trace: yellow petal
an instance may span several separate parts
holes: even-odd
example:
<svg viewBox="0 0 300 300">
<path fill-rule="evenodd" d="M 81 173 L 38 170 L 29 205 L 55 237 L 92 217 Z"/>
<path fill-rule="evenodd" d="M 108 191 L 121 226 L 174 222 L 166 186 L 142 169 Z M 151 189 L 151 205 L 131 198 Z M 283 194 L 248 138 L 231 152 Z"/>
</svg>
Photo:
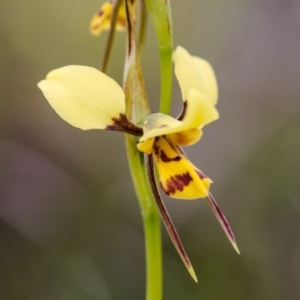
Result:
<svg viewBox="0 0 300 300">
<path fill-rule="evenodd" d="M 83 66 L 67 66 L 52 71 L 47 75 L 46 79 L 38 83 L 38 86 L 42 91 L 49 103 L 62 119 L 74 126 L 84 130 L 93 129 L 104 129 L 108 126 L 113 125 L 113 118 L 118 118 L 121 114 L 125 114 L 125 97 L 122 89 L 115 81 L 103 73 L 94 68 Z"/>
<path fill-rule="evenodd" d="M 93 17 L 90 24 L 90 30 L 91 34 L 96 35 L 100 35 L 103 30 L 108 30 L 110 27 L 111 17 L 113 9 L 113 3 L 111 2 L 105 2 L 100 8 L 96 14 Z"/>
<path fill-rule="evenodd" d="M 191 88 L 188 95 L 189 100 L 186 103 L 185 115 L 182 121 L 177 120 L 170 116 L 158 113 L 148 116 L 145 122 L 143 127 L 144 135 L 141 137 L 140 142 L 147 140 L 148 138 L 152 138 L 158 136 L 180 133 L 181 135 L 180 139 L 183 141 L 186 140 L 186 143 L 180 143 L 177 145 L 189 145 L 193 144 L 199 140 L 201 136 L 200 128 L 193 132 L 198 134 L 192 135 L 190 134 L 194 131 L 190 131 L 203 126 L 215 120 L 219 117 L 218 111 L 216 109 L 210 102 L 205 99 L 202 94 Z M 174 141 L 176 138 L 170 138 Z M 185 132 L 188 134 L 184 137 Z"/>
<path fill-rule="evenodd" d="M 189 146 L 194 144 L 198 142 L 200 139 L 203 133 L 201 129 L 200 128 L 196 128 L 194 129 L 167 135 L 167 139 L 174 145 L 179 146 Z"/>
<path fill-rule="evenodd" d="M 154 145 L 154 155 L 156 160 L 159 176 L 161 186 L 165 193 L 171 197 L 174 198 L 189 200 L 206 197 L 208 196 L 208 191 L 210 184 L 208 180 L 203 181 L 197 173 L 193 165 L 183 154 L 178 148 L 174 146 L 164 137 L 160 137 L 155 140 Z"/>
<path fill-rule="evenodd" d="M 177 131 L 181 131 L 182 125 L 183 127 L 183 122 L 179 121 L 174 118 L 170 116 L 159 113 L 155 113 L 148 116 L 143 125 L 143 129 L 144 135 L 141 137 L 140 142 L 142 142 L 150 138 L 152 138 L 158 136 L 176 132 Z"/>
<path fill-rule="evenodd" d="M 198 57 L 191 56 L 184 48 L 178 46 L 173 54 L 173 59 L 175 66 L 175 74 L 178 80 L 181 89 L 183 100 L 186 101 L 188 96 L 188 92 L 191 88 L 195 89 L 202 94 L 214 105 L 217 103 L 218 94 L 218 90 L 216 78 L 213 70 L 210 64 L 205 60 Z"/>
<path fill-rule="evenodd" d="M 148 139 L 144 141 L 137 144 L 137 146 L 138 150 L 147 154 L 151 154 L 153 149 L 154 138 L 149 138 L 151 139 Z"/>
<path fill-rule="evenodd" d="M 195 89 L 189 89 L 188 93 L 186 105 L 186 111 L 182 121 L 187 128 L 194 128 L 199 126 L 201 127 L 218 119 L 219 118 L 219 114 L 216 108 L 208 101 L 206 97 L 205 97 Z"/>
</svg>

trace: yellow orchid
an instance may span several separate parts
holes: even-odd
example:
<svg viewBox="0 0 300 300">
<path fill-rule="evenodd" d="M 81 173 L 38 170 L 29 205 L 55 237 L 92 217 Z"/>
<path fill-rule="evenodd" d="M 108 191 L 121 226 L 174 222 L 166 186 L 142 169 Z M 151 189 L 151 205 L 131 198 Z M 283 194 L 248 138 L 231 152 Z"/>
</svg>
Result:
<svg viewBox="0 0 300 300">
<path fill-rule="evenodd" d="M 217 100 L 217 85 L 214 73 L 211 67 L 205 60 L 195 57 L 191 57 L 185 49 L 178 47 L 174 53 L 175 72 L 180 84 L 184 105 L 184 109 L 180 116 L 176 119 L 159 113 L 150 115 L 144 122 L 143 133 L 140 142 L 137 146 L 139 150 L 148 154 L 154 153 L 160 177 L 161 186 L 167 195 L 174 198 L 187 199 L 194 199 L 208 196 L 208 192 L 211 180 L 207 178 L 200 178 L 198 169 L 193 166 L 183 153 L 178 146 L 187 146 L 198 142 L 202 135 L 202 127 L 207 124 L 219 118 L 217 110 L 214 106 Z"/>
<path fill-rule="evenodd" d="M 169 197 L 190 200 L 200 198 L 205 198 L 236 251 L 239 253 L 233 233 L 226 219 L 209 191 L 212 181 L 206 176 L 189 161 L 179 146 L 190 146 L 201 139 L 203 126 L 219 118 L 215 105 L 218 97 L 217 84 L 213 69 L 208 62 L 200 58 L 191 56 L 184 48 L 178 46 L 173 55 L 175 71 L 181 90 L 184 109 L 177 119 L 170 116 L 158 113 L 149 115 L 141 128 L 132 123 L 127 119 L 125 111 L 125 96 L 121 87 L 112 79 L 103 73 L 93 68 L 84 66 L 67 66 L 50 72 L 45 79 L 37 84 L 54 110 L 66 121 L 72 125 L 84 130 L 93 129 L 101 129 L 125 132 L 140 137 L 137 147 L 140 151 L 146 153 L 147 172 L 151 187 L 164 222 L 174 244 L 185 263 L 189 266 L 189 261 L 183 249 L 180 245 L 180 241 L 170 218 L 161 200 L 156 186 L 153 165 L 153 157 L 155 158 L 161 186 L 164 191 Z M 193 275 L 193 269 L 189 270 Z"/>
<path fill-rule="evenodd" d="M 91 34 L 98 36 L 105 30 L 109 30 L 110 28 L 111 20 L 115 4 L 115 1 L 111 0 L 110 1 L 106 1 L 99 9 L 98 11 L 93 17 L 90 23 L 90 30 Z M 118 13 L 116 24 L 116 30 L 119 31 L 124 31 L 126 28 L 126 15 L 125 6 L 123 2 L 120 6 Z M 135 19 L 135 8 L 136 0 L 131 0 L 133 16 L 134 21 Z"/>
<path fill-rule="evenodd" d="M 141 151 L 154 156 L 158 170 L 161 188 L 169 197 L 188 200 L 192 200 L 205 197 L 209 205 L 233 246 L 239 254 L 234 235 L 226 218 L 209 191 L 212 181 L 190 162 L 179 146 L 188 146 L 198 142 L 202 135 L 202 127 L 211 122 L 218 119 L 219 115 L 215 107 L 218 97 L 218 91 L 216 78 L 213 70 L 210 64 L 205 60 L 198 57 L 192 57 L 183 47 L 177 47 L 173 55 L 173 59 L 175 66 L 175 74 L 178 80 L 181 90 L 184 107 L 182 112 L 177 119 L 171 117 L 160 113 L 150 115 L 144 122 L 143 131 L 143 135 L 140 139 L 137 147 Z"/>
</svg>

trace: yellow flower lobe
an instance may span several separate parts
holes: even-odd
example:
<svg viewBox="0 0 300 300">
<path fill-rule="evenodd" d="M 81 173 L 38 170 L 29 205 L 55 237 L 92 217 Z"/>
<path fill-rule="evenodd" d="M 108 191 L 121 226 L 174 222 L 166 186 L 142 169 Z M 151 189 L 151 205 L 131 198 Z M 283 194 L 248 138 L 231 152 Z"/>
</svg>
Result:
<svg viewBox="0 0 300 300">
<path fill-rule="evenodd" d="M 218 89 L 216 77 L 212 67 L 207 61 L 201 58 L 195 56 L 191 56 L 183 47 L 178 46 L 173 54 L 173 59 L 175 67 L 175 74 L 178 80 L 181 90 L 183 102 L 187 100 L 189 91 L 190 89 L 194 89 L 201 93 L 213 105 L 217 104 L 218 94 Z"/>
<path fill-rule="evenodd" d="M 157 137 L 154 142 L 153 151 L 157 165 L 159 176 L 161 186 L 165 193 L 171 197 L 180 199 L 191 200 L 208 196 L 208 191 L 210 184 L 209 180 L 204 181 L 199 176 L 194 166 L 183 154 L 179 149 L 168 141 L 166 137 Z"/>
<path fill-rule="evenodd" d="M 49 103 L 59 116 L 67 122 L 75 127 L 85 130 L 92 129 L 104 129 L 108 126 L 114 125 L 114 119 L 118 119 L 121 115 L 125 115 L 125 96 L 121 87 L 112 79 L 103 73 L 94 68 L 83 66 L 77 66 L 66 66 L 52 71 L 47 75 L 46 79 L 38 83 L 38 86 L 42 91 Z"/>
</svg>

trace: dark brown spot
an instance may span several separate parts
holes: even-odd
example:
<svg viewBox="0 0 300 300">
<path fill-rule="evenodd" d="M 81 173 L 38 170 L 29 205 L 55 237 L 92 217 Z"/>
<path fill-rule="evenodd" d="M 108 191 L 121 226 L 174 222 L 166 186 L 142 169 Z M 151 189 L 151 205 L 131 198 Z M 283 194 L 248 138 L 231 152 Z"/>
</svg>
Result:
<svg viewBox="0 0 300 300">
<path fill-rule="evenodd" d="M 181 159 L 181 157 L 180 156 L 176 156 L 173 158 L 168 157 L 162 149 L 160 152 L 160 157 L 162 161 L 166 163 L 174 161 L 180 161 Z"/>
<path fill-rule="evenodd" d="M 107 130 L 123 132 L 136 136 L 142 136 L 143 134 L 143 129 L 130 122 L 124 114 L 120 114 L 119 117 L 120 118 L 113 118 L 112 120 L 113 124 L 111 125 L 106 126 L 105 130 Z"/>
<path fill-rule="evenodd" d="M 105 130 L 116 131 L 120 131 L 117 126 L 113 125 L 109 125 L 107 126 L 106 126 Z"/>
<path fill-rule="evenodd" d="M 159 152 L 160 148 L 158 147 L 156 143 L 153 144 L 153 149 L 156 156 L 158 157 L 159 156 Z"/>
<path fill-rule="evenodd" d="M 165 138 L 168 142 L 172 149 L 176 152 L 177 152 L 178 148 L 179 147 L 174 146 L 167 138 Z"/>
<path fill-rule="evenodd" d="M 126 19 L 124 18 L 119 17 L 118 19 L 118 23 L 124 27 L 126 27 Z"/>
<path fill-rule="evenodd" d="M 104 13 L 104 11 L 103 10 L 99 10 L 98 12 L 98 16 L 101 17 Z"/>
<path fill-rule="evenodd" d="M 194 180 L 193 179 L 190 175 L 189 172 L 186 172 L 186 173 L 179 175 L 172 176 L 171 178 L 166 181 L 166 187 L 168 188 L 164 188 L 161 183 L 161 186 L 162 188 L 167 195 L 170 195 L 175 194 L 176 191 L 183 191 L 184 187 L 189 185 L 190 182 Z"/>
</svg>

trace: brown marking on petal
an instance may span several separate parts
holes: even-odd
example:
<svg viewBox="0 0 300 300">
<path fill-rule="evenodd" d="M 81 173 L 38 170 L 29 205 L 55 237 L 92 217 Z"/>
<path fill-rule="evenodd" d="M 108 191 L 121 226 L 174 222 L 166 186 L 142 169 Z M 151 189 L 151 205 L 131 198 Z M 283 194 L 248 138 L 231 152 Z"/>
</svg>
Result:
<svg viewBox="0 0 300 300">
<path fill-rule="evenodd" d="M 124 114 L 120 114 L 119 117 L 120 118 L 112 118 L 112 125 L 110 125 L 106 126 L 105 130 L 107 130 L 123 132 L 136 136 L 142 136 L 143 134 L 143 129 L 130 122 Z"/>
<path fill-rule="evenodd" d="M 160 157 L 162 160 L 162 161 L 167 163 L 169 162 L 176 161 L 180 161 L 181 159 L 181 157 L 180 156 L 176 156 L 173 158 L 168 157 L 162 149 L 160 152 Z"/>
<path fill-rule="evenodd" d="M 184 101 L 183 105 L 183 109 L 177 118 L 177 120 L 182 121 L 185 115 L 187 107 L 187 101 Z"/>
<path fill-rule="evenodd" d="M 119 17 L 117 21 L 118 24 L 123 25 L 121 26 L 125 28 L 126 26 L 126 19 L 124 18 Z"/>
<path fill-rule="evenodd" d="M 173 145 L 173 143 L 169 141 L 167 137 L 165 135 L 161 136 L 166 140 L 171 148 L 176 152 L 177 152 L 177 147 Z"/>
<path fill-rule="evenodd" d="M 107 126 L 106 126 L 105 130 L 114 131 L 120 131 L 118 127 L 114 125 L 109 125 Z"/>
<path fill-rule="evenodd" d="M 158 163 L 160 158 L 163 162 L 168 163 L 174 161 L 180 161 L 181 159 L 182 158 L 178 155 L 172 158 L 168 157 L 164 151 L 160 149 L 161 148 L 157 145 L 157 141 L 161 138 L 164 138 L 168 143 L 173 150 L 176 151 L 176 149 L 173 144 L 169 142 L 167 138 L 163 135 L 162 137 L 155 137 L 155 140 L 153 145 L 153 149 L 156 156 L 157 161 Z"/>
<path fill-rule="evenodd" d="M 99 10 L 97 14 L 100 18 L 104 13 L 104 11 L 103 10 Z"/>
<path fill-rule="evenodd" d="M 183 191 L 184 187 L 189 185 L 190 182 L 194 180 L 193 179 L 189 173 L 190 172 L 186 172 L 186 173 L 180 175 L 176 175 L 171 177 L 166 182 L 166 184 L 167 188 L 164 188 L 160 181 L 160 183 L 162 188 L 167 195 L 170 195 L 175 194 L 176 191 Z"/>
<path fill-rule="evenodd" d="M 153 148 L 154 152 L 157 157 L 158 158 L 160 150 L 160 149 L 154 141 Z"/>
</svg>

